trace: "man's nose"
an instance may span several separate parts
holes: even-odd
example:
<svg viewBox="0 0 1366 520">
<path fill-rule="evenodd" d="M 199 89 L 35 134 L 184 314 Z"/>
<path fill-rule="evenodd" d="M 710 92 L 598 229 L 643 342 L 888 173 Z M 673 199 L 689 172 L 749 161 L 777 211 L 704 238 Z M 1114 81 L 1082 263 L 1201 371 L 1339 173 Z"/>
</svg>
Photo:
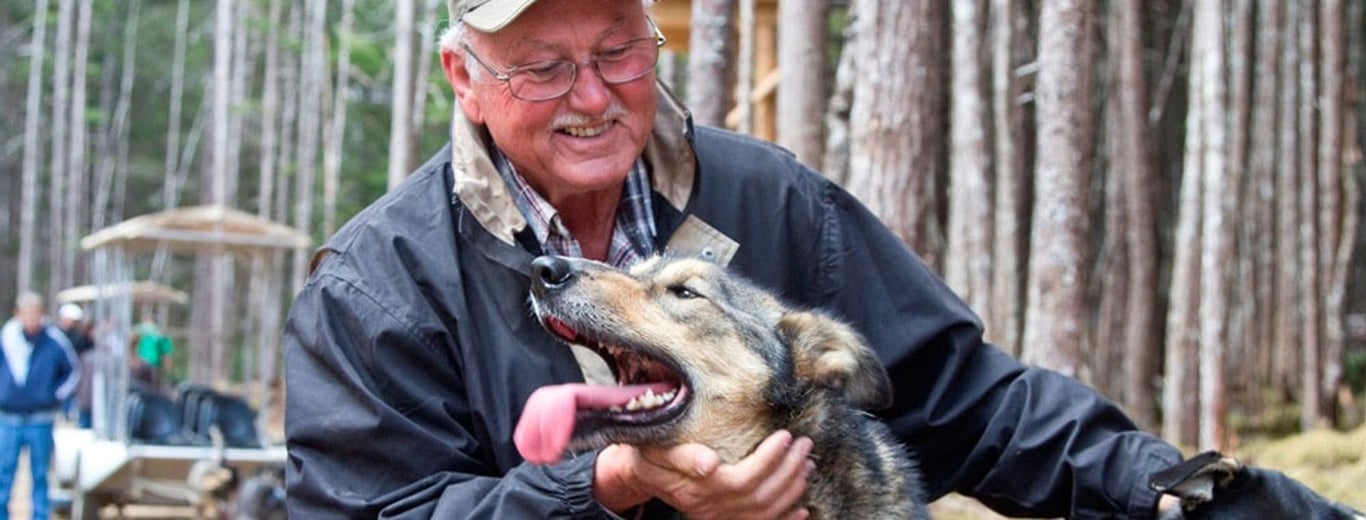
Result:
<svg viewBox="0 0 1366 520">
<path fill-rule="evenodd" d="M 582 63 L 576 63 L 576 78 L 569 93 L 571 107 L 582 112 L 593 114 L 600 113 L 610 104 L 611 94 L 609 90 L 610 85 L 603 79 L 598 70 L 596 62 L 591 61 Z"/>
</svg>

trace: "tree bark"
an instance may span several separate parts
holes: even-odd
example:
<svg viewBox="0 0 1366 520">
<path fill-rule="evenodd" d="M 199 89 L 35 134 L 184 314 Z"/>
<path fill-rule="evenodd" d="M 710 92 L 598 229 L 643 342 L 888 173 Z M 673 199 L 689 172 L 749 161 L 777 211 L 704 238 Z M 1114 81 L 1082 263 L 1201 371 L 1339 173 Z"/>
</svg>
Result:
<svg viewBox="0 0 1366 520">
<path fill-rule="evenodd" d="M 692 112 L 695 123 L 700 125 L 723 126 L 730 103 L 731 95 L 730 81 L 735 43 L 734 13 L 737 0 L 697 0 L 692 2 L 692 9 L 689 42 L 687 104 Z"/>
<path fill-rule="evenodd" d="M 1029 260 L 1023 354 L 1024 361 L 1058 371 L 1065 375 L 1087 379 L 1084 369 L 1086 306 L 1085 296 L 1086 278 L 1087 194 L 1092 152 L 1090 136 L 1094 134 L 1091 105 L 1092 27 L 1095 5 L 1084 0 L 1060 0 L 1043 3 L 1040 20 L 1039 74 L 1037 86 L 1038 126 L 1038 149 L 1049 151 L 1037 155 L 1035 198 Z"/>
<path fill-rule="evenodd" d="M 323 232 L 324 236 L 329 236 L 335 231 L 337 223 L 336 206 L 346 129 L 349 82 L 351 72 L 350 51 L 354 20 L 354 0 L 342 0 L 340 25 L 337 29 L 337 55 L 336 78 L 331 115 L 331 123 L 328 127 L 324 141 L 324 205 Z M 415 109 L 413 113 L 421 112 Z"/>
<path fill-rule="evenodd" d="M 1348 205 L 1344 195 L 1344 134 L 1345 114 L 1349 113 L 1345 98 L 1346 66 L 1344 21 L 1346 14 L 1341 0 L 1321 0 L 1318 13 L 1320 23 L 1318 32 L 1321 44 L 1320 97 L 1318 102 L 1320 127 L 1318 157 L 1319 182 L 1317 187 L 1319 239 L 1319 270 L 1324 278 L 1321 292 L 1323 323 L 1321 371 L 1319 383 L 1321 415 L 1331 427 L 1338 423 L 1338 391 L 1343 382 L 1342 356 L 1345 348 L 1344 317 L 1347 268 L 1344 264 L 1350 259 L 1351 241 L 1346 231 L 1346 214 L 1356 207 L 1355 203 Z"/>
<path fill-rule="evenodd" d="M 945 120 L 944 113 L 943 9 L 938 2 L 903 2 L 891 0 L 862 0 L 856 3 L 854 16 L 862 29 L 854 44 L 855 60 L 862 64 L 853 90 L 850 120 L 857 123 L 850 130 L 850 166 L 846 186 L 897 235 L 919 253 L 932 268 L 939 269 L 943 242 L 938 190 L 943 181 Z"/>
<path fill-rule="evenodd" d="M 1110 253 L 1124 257 L 1123 270 L 1117 269 L 1116 276 L 1123 280 L 1123 302 L 1115 301 L 1122 310 L 1115 313 L 1110 325 L 1118 336 L 1114 343 L 1123 353 L 1124 366 L 1120 395 L 1130 414 L 1140 426 L 1151 430 L 1156 424 L 1153 381 L 1158 372 L 1159 326 L 1157 223 L 1155 219 L 1157 186 L 1154 177 L 1146 116 L 1147 96 L 1142 57 L 1141 7 L 1132 1 L 1112 4 L 1113 58 L 1117 71 L 1117 84 L 1112 94 L 1114 110 L 1110 119 L 1110 168 L 1107 195 L 1113 202 L 1107 205 L 1107 211 L 1117 211 L 1123 215 L 1119 226 L 1106 232 L 1106 240 L 1114 239 L 1116 245 Z"/>
<path fill-rule="evenodd" d="M 1013 355 L 1020 354 L 1023 329 L 1023 292 L 1026 248 L 1029 226 L 1031 184 L 1028 169 L 1025 117 L 1021 99 L 1025 91 L 1024 83 L 1016 74 L 1018 67 L 1029 59 L 1025 51 L 1029 17 L 1025 9 L 1014 0 L 991 0 L 992 94 L 992 118 L 995 179 L 992 260 L 991 303 L 989 308 L 987 336 Z"/>
<path fill-rule="evenodd" d="M 987 137 L 989 119 L 984 68 L 986 60 L 983 23 L 986 6 L 983 0 L 956 0 L 951 4 L 952 18 L 952 49 L 950 111 L 950 139 L 948 227 L 944 269 L 946 282 L 974 309 L 986 309 L 990 305 L 991 287 L 993 212 L 993 185 L 989 169 L 992 160 Z"/>
<path fill-rule="evenodd" d="M 858 43 L 860 39 L 867 38 L 864 21 L 857 14 L 857 5 L 862 0 L 850 0 L 848 11 L 848 25 L 844 28 L 840 55 L 835 70 L 835 76 L 824 117 L 824 123 L 826 131 L 822 173 L 834 182 L 847 187 L 850 167 L 850 113 L 852 108 L 854 84 L 857 74 Z"/>
<path fill-rule="evenodd" d="M 1276 231 L 1277 249 L 1277 313 L 1276 326 L 1277 366 L 1277 387 L 1286 399 L 1291 399 L 1299 385 L 1301 362 L 1297 346 L 1301 344 L 1298 327 L 1303 318 L 1298 286 L 1303 282 L 1298 252 L 1300 248 L 1297 230 L 1300 218 L 1298 211 L 1298 194 L 1302 183 L 1298 168 L 1298 105 L 1300 101 L 1297 64 L 1301 58 L 1298 45 L 1297 0 L 1287 0 L 1280 18 L 1283 28 L 1281 40 L 1282 66 L 1278 77 L 1280 116 L 1277 149 Z"/>
<path fill-rule="evenodd" d="M 777 106 L 782 108 L 776 113 L 777 143 L 793 152 L 803 164 L 819 167 L 824 161 L 824 135 L 822 122 L 826 98 L 827 74 L 825 58 L 827 0 L 787 0 L 778 4 L 778 58 L 781 77 L 777 95 Z"/>
<path fill-rule="evenodd" d="M 15 286 L 17 293 L 32 291 L 34 287 L 34 267 L 36 263 L 36 234 L 39 192 L 38 185 L 39 163 L 41 159 L 40 141 L 43 86 L 43 66 L 46 55 L 46 31 L 49 6 L 48 0 L 36 0 L 33 22 L 32 36 L 29 46 L 29 64 L 25 114 L 24 149 L 22 161 L 20 212 L 20 237 Z"/>
<path fill-rule="evenodd" d="M 63 242 L 63 220 L 70 154 L 69 141 L 71 63 L 75 0 L 59 0 L 54 47 L 51 117 L 51 145 L 48 242 L 49 252 L 47 260 L 48 272 L 48 285 L 47 294 L 54 295 L 63 287 L 59 267 L 64 264 L 67 251 Z"/>
<path fill-rule="evenodd" d="M 272 211 L 276 168 L 279 146 L 280 72 L 280 44 L 279 37 L 282 27 L 282 0 L 270 0 L 268 8 L 266 24 L 265 62 L 262 83 L 260 124 L 261 136 L 258 147 L 259 151 L 258 167 L 259 173 L 257 197 L 257 215 L 269 219 L 275 218 Z"/>
<path fill-rule="evenodd" d="M 1316 16 L 1313 0 L 1301 0 L 1292 19 L 1300 25 L 1297 41 L 1300 50 L 1299 73 L 1300 94 L 1298 130 L 1300 138 L 1297 155 L 1302 184 L 1299 192 L 1299 259 L 1304 279 L 1299 288 L 1303 315 L 1299 333 L 1301 361 L 1301 428 L 1307 431 L 1324 423 L 1326 419 L 1323 408 L 1324 397 L 1321 392 L 1323 320 L 1322 309 L 1322 274 L 1320 270 L 1318 245 L 1319 239 L 1317 187 L 1319 180 L 1317 161 L 1318 124 L 1314 102 L 1318 90 L 1317 41 L 1315 36 Z"/>
<path fill-rule="evenodd" d="M 1188 106 L 1186 142 L 1179 196 L 1178 220 L 1176 224 L 1169 311 L 1167 315 L 1163 399 L 1163 437 L 1170 442 L 1191 446 L 1198 444 L 1199 410 L 1198 357 L 1200 336 L 1199 320 L 1201 272 L 1199 265 L 1201 243 L 1199 234 L 1203 200 L 1201 194 L 1202 184 L 1199 177 L 1200 157 L 1196 152 L 1205 146 L 1203 108 L 1204 96 L 1192 96 Z M 1191 91 L 1196 93 L 1202 76 L 1191 75 Z M 1192 54 L 1192 70 L 1198 70 L 1196 65 L 1201 59 L 1198 54 Z"/>
<path fill-rule="evenodd" d="M 1200 228 L 1200 288 L 1198 315 L 1200 412 L 1198 447 L 1203 450 L 1224 449 L 1225 371 L 1224 346 L 1227 340 L 1226 325 L 1229 315 L 1230 274 L 1229 266 L 1233 265 L 1233 193 L 1228 164 L 1229 142 L 1225 117 L 1228 111 L 1226 103 L 1227 85 L 1224 79 L 1227 69 L 1227 62 L 1223 46 L 1225 39 L 1222 8 L 1215 2 L 1197 2 L 1192 27 L 1198 27 L 1192 42 L 1192 57 L 1190 99 L 1199 98 L 1198 110 L 1191 111 L 1187 133 L 1198 132 L 1204 134 L 1198 146 L 1185 152 L 1197 156 L 1191 162 L 1197 169 L 1182 172 L 1184 176 L 1195 176 L 1200 183 L 1201 215 L 1197 217 Z"/>
<path fill-rule="evenodd" d="M 132 100 L 132 91 L 136 77 L 137 46 L 142 0 L 131 0 L 129 9 L 128 18 L 123 28 L 123 44 L 118 98 L 115 104 L 110 129 L 106 137 L 109 144 L 105 148 L 113 153 L 114 157 L 101 156 L 98 165 L 99 174 L 95 183 L 95 200 L 92 206 L 91 229 L 101 229 L 109 222 L 122 220 L 123 197 L 119 195 L 127 184 L 127 170 L 130 141 L 128 131 Z"/>
<path fill-rule="evenodd" d="M 1277 346 L 1274 323 L 1278 314 L 1275 300 L 1278 259 L 1276 253 L 1276 194 L 1277 129 L 1279 124 L 1277 79 L 1280 74 L 1279 48 L 1280 26 L 1283 7 L 1280 0 L 1260 0 L 1257 8 L 1254 76 L 1263 80 L 1253 81 L 1249 167 L 1251 194 L 1247 199 L 1250 205 L 1244 212 L 1243 220 L 1251 230 L 1247 247 L 1254 260 L 1256 310 L 1251 325 L 1255 331 L 1249 339 L 1258 353 L 1256 385 L 1260 388 L 1274 386 Z M 1260 392 L 1253 392 L 1250 397 L 1260 403 Z"/>
<path fill-rule="evenodd" d="M 325 54 L 320 37 L 324 34 L 327 5 L 325 0 L 308 3 L 304 10 L 306 27 L 304 31 L 304 44 L 300 58 L 300 79 L 297 142 L 297 153 L 298 187 L 296 193 L 296 210 L 295 227 L 305 234 L 312 235 L 313 210 L 322 107 L 321 102 L 322 85 L 325 80 Z M 295 250 L 292 266 L 294 292 L 301 288 L 305 277 L 307 254 L 302 250 Z M 391 134 L 401 128 L 406 128 L 409 120 L 407 107 L 394 106 L 392 110 L 402 115 L 395 128 L 391 128 Z M 406 157 L 411 150 L 407 149 L 411 144 L 410 138 L 401 144 L 406 151 L 401 152 L 391 147 L 391 151 Z M 390 162 L 390 188 L 394 187 L 394 163 Z M 408 4 L 410 20 L 412 0 L 400 0 L 399 5 Z"/>
<path fill-rule="evenodd" d="M 393 55 L 393 73 L 388 174 L 388 188 L 392 190 L 399 185 L 413 169 L 413 132 L 411 126 L 411 116 L 413 101 L 413 37 L 415 19 L 415 0 L 397 0 L 395 4 L 395 28 L 396 34 Z"/>
</svg>

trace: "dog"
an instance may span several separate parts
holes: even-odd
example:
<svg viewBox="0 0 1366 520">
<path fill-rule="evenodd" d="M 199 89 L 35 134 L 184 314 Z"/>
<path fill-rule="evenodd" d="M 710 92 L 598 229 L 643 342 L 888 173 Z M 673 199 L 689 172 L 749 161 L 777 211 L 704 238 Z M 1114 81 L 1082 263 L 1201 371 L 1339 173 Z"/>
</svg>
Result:
<svg viewBox="0 0 1366 520">
<path fill-rule="evenodd" d="M 803 503 L 816 519 L 928 519 L 918 472 L 908 449 L 896 442 L 885 424 L 860 409 L 891 405 L 891 386 L 887 372 L 854 329 L 822 313 L 789 308 L 776 297 L 714 263 L 697 258 L 653 257 L 626 271 L 588 260 L 546 256 L 533 260 L 530 304 L 544 328 L 564 343 L 587 347 L 605 359 L 617 385 L 560 385 L 538 389 L 528 399 L 513 439 L 525 461 L 538 464 L 557 463 L 565 451 L 596 449 L 614 443 L 664 447 L 696 442 L 713 448 L 724 462 L 733 463 L 747 455 L 772 432 L 781 428 L 814 441 L 812 456 L 816 463 Z"/>
</svg>

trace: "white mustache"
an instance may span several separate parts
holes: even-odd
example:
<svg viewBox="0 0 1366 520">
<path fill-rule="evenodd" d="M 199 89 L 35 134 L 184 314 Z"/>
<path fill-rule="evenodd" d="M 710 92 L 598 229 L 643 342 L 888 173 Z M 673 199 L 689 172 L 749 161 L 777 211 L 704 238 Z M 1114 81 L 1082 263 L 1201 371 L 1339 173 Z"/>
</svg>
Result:
<svg viewBox="0 0 1366 520">
<path fill-rule="evenodd" d="M 601 115 L 594 116 L 580 113 L 569 113 L 557 115 L 552 122 L 552 127 L 557 129 L 569 127 L 584 127 L 610 120 L 617 119 L 625 116 L 629 113 L 620 102 L 614 101 L 604 111 Z"/>
</svg>

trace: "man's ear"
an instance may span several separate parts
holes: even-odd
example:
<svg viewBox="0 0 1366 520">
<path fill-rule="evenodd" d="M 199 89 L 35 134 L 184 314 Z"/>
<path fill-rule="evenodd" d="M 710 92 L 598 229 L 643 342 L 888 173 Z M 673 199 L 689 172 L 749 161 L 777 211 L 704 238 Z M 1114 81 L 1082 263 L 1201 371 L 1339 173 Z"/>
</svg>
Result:
<svg viewBox="0 0 1366 520">
<path fill-rule="evenodd" d="M 777 326 L 778 335 L 792 352 L 798 378 L 841 393 L 848 402 L 865 409 L 881 409 L 892 405 L 891 384 L 885 368 L 858 334 L 847 325 L 816 312 L 787 312 L 780 320 Z"/>
<path fill-rule="evenodd" d="M 465 66 L 465 57 L 462 51 L 442 50 L 440 54 L 442 67 L 455 95 L 457 101 L 460 105 L 467 119 L 476 125 L 484 124 L 481 107 L 474 91 L 473 80 Z"/>
</svg>

